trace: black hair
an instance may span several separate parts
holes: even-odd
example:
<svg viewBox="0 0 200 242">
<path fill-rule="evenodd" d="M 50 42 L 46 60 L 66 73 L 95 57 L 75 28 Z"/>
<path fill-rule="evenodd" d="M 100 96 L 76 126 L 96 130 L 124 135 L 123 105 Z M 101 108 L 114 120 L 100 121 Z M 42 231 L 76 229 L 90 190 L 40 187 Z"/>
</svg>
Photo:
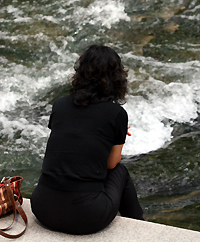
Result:
<svg viewBox="0 0 200 242">
<path fill-rule="evenodd" d="M 104 101 L 113 101 L 117 103 L 121 104 L 125 103 L 125 96 L 127 92 L 127 81 L 128 71 L 124 69 L 124 67 L 121 62 L 121 59 L 117 53 L 112 49 L 108 47 L 96 45 L 92 45 L 87 47 L 76 63 L 74 69 L 75 69 L 75 73 L 72 78 L 72 86 L 70 92 L 73 98 L 73 102 L 77 105 L 87 105 L 91 103 L 98 103 Z"/>
</svg>

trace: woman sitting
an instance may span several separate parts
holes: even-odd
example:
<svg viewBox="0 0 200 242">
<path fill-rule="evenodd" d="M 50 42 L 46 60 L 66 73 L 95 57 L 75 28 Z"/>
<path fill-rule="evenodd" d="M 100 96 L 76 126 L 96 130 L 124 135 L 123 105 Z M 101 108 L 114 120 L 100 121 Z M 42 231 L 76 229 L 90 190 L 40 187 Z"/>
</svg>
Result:
<svg viewBox="0 0 200 242">
<path fill-rule="evenodd" d="M 69 96 L 59 98 L 54 104 L 52 110 L 48 127 L 52 130 L 47 144 L 46 151 L 42 167 L 42 174 L 31 198 L 32 211 L 42 224 L 53 230 L 65 232 L 71 234 L 88 234 L 96 232 L 104 228 L 111 223 L 119 211 L 122 216 L 143 220 L 143 212 L 139 203 L 133 183 L 127 170 L 124 165 L 120 164 L 122 147 L 126 140 L 128 121 L 127 112 L 119 105 L 125 102 L 125 96 L 127 92 L 127 71 L 125 71 L 120 58 L 116 52 L 112 49 L 104 46 L 92 45 L 87 48 L 80 57 L 75 67 L 75 73 L 72 79 L 72 86 Z"/>
</svg>

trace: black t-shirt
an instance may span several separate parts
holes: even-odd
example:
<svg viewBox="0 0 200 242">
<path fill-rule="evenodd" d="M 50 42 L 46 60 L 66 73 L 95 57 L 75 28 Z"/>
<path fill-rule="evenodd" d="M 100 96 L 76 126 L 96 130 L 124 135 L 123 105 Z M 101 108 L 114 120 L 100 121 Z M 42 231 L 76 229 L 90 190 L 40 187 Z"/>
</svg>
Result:
<svg viewBox="0 0 200 242">
<path fill-rule="evenodd" d="M 107 172 L 107 160 L 113 145 L 124 144 L 126 136 L 127 130 L 128 119 L 126 111 L 119 105 L 112 102 L 103 102 L 96 104 L 91 104 L 87 106 L 78 106 L 73 104 L 71 96 L 59 98 L 54 104 L 48 127 L 52 130 L 47 145 L 42 168 L 42 174 L 40 179 L 40 183 L 46 186 L 61 190 L 70 191 L 103 191 L 103 181 L 105 180 Z"/>
</svg>

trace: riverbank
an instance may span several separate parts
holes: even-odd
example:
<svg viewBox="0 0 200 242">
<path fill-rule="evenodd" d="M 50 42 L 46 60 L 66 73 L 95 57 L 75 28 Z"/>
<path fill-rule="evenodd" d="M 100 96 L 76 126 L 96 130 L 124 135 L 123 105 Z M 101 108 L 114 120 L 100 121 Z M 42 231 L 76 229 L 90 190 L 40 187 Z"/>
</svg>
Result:
<svg viewBox="0 0 200 242">
<path fill-rule="evenodd" d="M 200 232 L 193 231 L 154 223 L 126 218 L 124 218 L 117 216 L 113 222 L 105 229 L 95 234 L 79 236 L 75 236 L 57 232 L 51 231 L 45 228 L 38 222 L 33 214 L 32 214 L 30 206 L 30 199 L 24 199 L 23 207 L 28 217 L 29 223 L 27 230 L 23 236 L 14 241 L 27 242 L 49 242 L 63 241 L 74 242 L 115 242 L 156 242 L 200 242 Z M 23 229 L 23 221 L 17 215 L 17 220 L 13 227 L 9 232 L 13 234 L 18 233 Z M 1 218 L 0 224 L 2 228 L 11 222 L 12 217 L 11 216 Z M 8 241 L 9 239 L 4 238 L 0 236 L 0 241 Z"/>
</svg>

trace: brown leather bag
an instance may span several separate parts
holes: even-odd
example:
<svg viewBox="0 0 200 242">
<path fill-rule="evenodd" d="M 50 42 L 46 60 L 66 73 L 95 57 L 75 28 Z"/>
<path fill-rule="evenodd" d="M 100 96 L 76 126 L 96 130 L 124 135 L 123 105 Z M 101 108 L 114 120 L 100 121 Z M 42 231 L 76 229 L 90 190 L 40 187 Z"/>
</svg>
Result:
<svg viewBox="0 0 200 242">
<path fill-rule="evenodd" d="M 24 211 L 21 206 L 23 199 L 20 190 L 21 183 L 23 179 L 23 178 L 19 176 L 14 176 L 16 177 L 8 178 L 3 178 L 0 185 L 0 216 L 1 216 L 13 210 L 14 214 L 14 218 L 10 226 L 6 227 L 7 228 L 0 229 L 0 235 L 1 235 L 7 238 L 17 238 L 24 234 L 28 225 L 28 220 L 26 215 Z M 5 232 L 3 231 L 5 231 L 11 228 L 11 227 L 14 223 L 16 218 L 17 211 L 18 211 L 24 221 L 25 225 L 25 229 L 20 233 L 15 235 L 11 235 Z"/>
</svg>

